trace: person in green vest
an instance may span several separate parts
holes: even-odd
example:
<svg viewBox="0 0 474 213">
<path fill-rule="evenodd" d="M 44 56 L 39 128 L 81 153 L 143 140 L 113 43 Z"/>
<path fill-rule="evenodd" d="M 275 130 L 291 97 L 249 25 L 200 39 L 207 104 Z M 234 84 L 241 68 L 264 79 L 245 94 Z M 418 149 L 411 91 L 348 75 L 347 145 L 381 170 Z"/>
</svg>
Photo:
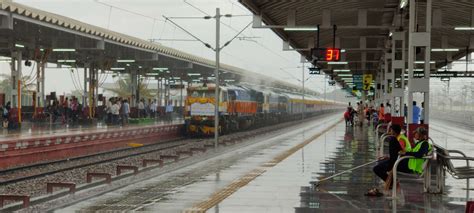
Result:
<svg viewBox="0 0 474 213">
<path fill-rule="evenodd" d="M 419 174 L 423 173 L 423 165 L 426 159 L 423 159 L 428 153 L 432 151 L 432 147 L 428 140 L 428 131 L 423 127 L 418 127 L 414 132 L 414 136 L 415 144 L 411 151 L 401 151 L 398 153 L 402 156 L 412 156 L 416 158 L 405 159 L 400 162 L 397 168 L 397 171 L 408 173 L 415 173 Z"/>
<path fill-rule="evenodd" d="M 397 143 L 394 141 L 390 141 L 390 158 L 388 159 L 382 159 L 373 169 L 374 173 L 384 181 L 391 181 L 390 173 L 395 162 L 398 156 L 393 156 L 397 154 L 393 152 L 397 149 L 391 147 L 397 147 L 399 151 L 397 152 L 401 156 L 413 156 L 416 158 L 405 159 L 400 162 L 397 168 L 397 171 L 407 173 L 416 173 L 421 174 L 423 171 L 423 166 L 425 159 L 421 158 L 425 156 L 431 151 L 431 145 L 428 141 L 428 132 L 425 128 L 421 127 L 417 128 L 414 132 L 415 145 L 414 145 L 413 149 L 410 144 L 404 135 L 400 134 L 400 129 L 401 129 L 399 125 L 393 125 L 391 128 L 391 132 L 395 137 L 399 143 Z M 377 188 L 374 188 L 369 190 L 366 194 L 368 196 L 382 196 L 383 194 L 379 192 Z M 401 148 L 403 142 L 405 145 L 404 149 Z M 401 146 L 395 146 L 399 144 Z"/>
</svg>

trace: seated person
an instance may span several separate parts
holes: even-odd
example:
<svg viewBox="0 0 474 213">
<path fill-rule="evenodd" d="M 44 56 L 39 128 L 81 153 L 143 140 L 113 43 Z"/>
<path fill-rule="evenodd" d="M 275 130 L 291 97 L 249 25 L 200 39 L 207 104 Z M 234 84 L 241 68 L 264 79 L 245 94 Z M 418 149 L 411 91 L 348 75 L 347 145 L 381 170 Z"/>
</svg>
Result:
<svg viewBox="0 0 474 213">
<path fill-rule="evenodd" d="M 422 127 L 418 127 L 414 132 L 414 138 L 416 143 L 413 149 L 407 150 L 400 149 L 397 154 L 394 152 L 399 148 L 395 145 L 401 143 L 390 143 L 390 155 L 389 159 L 381 161 L 380 163 L 373 168 L 374 173 L 378 176 L 384 181 L 387 181 L 389 177 L 389 172 L 391 172 L 393 165 L 397 159 L 395 155 L 400 154 L 400 156 L 413 156 L 416 158 L 405 159 L 400 162 L 397 168 L 397 171 L 407 173 L 416 173 L 421 174 L 423 171 L 423 165 L 426 159 L 420 159 L 427 155 L 431 150 L 431 146 L 428 142 L 428 131 Z M 380 196 L 380 192 L 375 188 L 370 190 L 366 195 L 373 196 Z M 396 126 L 400 126 L 396 124 L 391 127 L 394 131 L 398 130 Z"/>
</svg>

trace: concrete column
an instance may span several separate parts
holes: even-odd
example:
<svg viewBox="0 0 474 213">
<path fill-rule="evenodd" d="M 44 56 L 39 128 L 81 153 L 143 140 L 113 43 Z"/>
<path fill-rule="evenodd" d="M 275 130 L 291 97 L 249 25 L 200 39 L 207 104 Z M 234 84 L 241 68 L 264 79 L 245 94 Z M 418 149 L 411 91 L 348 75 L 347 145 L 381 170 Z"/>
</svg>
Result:
<svg viewBox="0 0 474 213">
<path fill-rule="evenodd" d="M 431 44 L 431 26 L 432 0 L 426 0 L 426 13 L 425 26 L 426 32 L 420 32 L 416 30 L 415 20 L 417 19 L 416 6 L 416 0 L 410 0 L 410 18 L 409 23 L 408 64 L 409 75 L 408 76 L 408 116 L 407 114 L 408 119 L 407 123 L 412 125 L 413 121 L 413 93 L 418 92 L 424 93 L 425 110 L 425 123 L 427 124 L 429 121 L 429 91 Z M 425 47 L 424 70 L 424 78 L 414 78 L 414 74 L 415 52 L 416 47 Z M 417 103 L 418 106 L 421 106 L 421 103 Z M 409 130 L 409 134 L 412 130 Z"/>
<path fill-rule="evenodd" d="M 83 87 L 84 91 L 83 92 L 82 105 L 84 108 L 87 104 L 87 99 L 88 95 L 87 90 L 88 92 L 87 85 L 87 75 L 89 64 L 85 64 L 84 67 L 84 83 Z M 82 109 L 78 109 L 81 110 L 82 112 Z"/>
<path fill-rule="evenodd" d="M 11 63 L 11 88 L 12 88 L 10 96 L 11 98 L 11 108 L 17 108 L 18 110 L 18 115 L 17 113 L 18 118 L 17 122 L 21 124 L 21 87 L 22 87 L 21 83 L 22 61 L 22 53 L 19 51 L 15 51 L 17 52 L 12 52 Z"/>
<path fill-rule="evenodd" d="M 137 75 L 138 75 L 136 70 L 134 70 L 130 72 L 131 77 L 130 75 L 131 82 L 130 87 L 131 97 L 131 101 L 130 103 L 131 107 L 136 107 L 137 101 Z"/>
<path fill-rule="evenodd" d="M 391 88 L 392 90 L 392 110 L 397 108 L 402 112 L 399 112 L 402 117 L 404 114 L 403 110 L 404 98 L 404 75 L 406 67 L 405 66 L 405 31 L 401 32 L 392 32 L 392 52 L 391 56 L 392 60 L 392 71 L 391 76 L 393 84 Z M 399 88 L 395 84 L 396 78 L 397 80 L 398 75 L 396 75 L 397 71 L 401 72 L 400 76 L 401 84 Z M 397 43 L 402 45 L 397 49 Z M 401 55 L 396 56 L 396 53 L 401 53 Z"/>
</svg>

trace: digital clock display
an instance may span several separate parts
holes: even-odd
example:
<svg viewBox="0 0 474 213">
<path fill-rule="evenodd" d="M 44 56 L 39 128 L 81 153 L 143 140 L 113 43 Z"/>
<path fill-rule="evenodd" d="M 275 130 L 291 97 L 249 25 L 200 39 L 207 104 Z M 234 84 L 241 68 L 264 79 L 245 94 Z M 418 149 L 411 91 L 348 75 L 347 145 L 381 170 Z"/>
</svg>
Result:
<svg viewBox="0 0 474 213">
<path fill-rule="evenodd" d="M 340 57 L 341 49 L 339 48 L 315 48 L 311 50 L 313 59 L 319 61 L 340 61 Z"/>
</svg>

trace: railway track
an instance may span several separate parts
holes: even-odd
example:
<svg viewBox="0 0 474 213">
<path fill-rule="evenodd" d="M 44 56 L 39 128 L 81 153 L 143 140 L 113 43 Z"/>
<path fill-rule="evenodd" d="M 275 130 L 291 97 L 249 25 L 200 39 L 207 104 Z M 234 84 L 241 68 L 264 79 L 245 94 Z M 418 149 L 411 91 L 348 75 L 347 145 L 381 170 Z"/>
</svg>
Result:
<svg viewBox="0 0 474 213">
<path fill-rule="evenodd" d="M 124 164 L 134 164 L 140 168 L 139 159 L 146 155 L 159 155 L 164 152 L 169 152 L 170 150 L 183 148 L 190 145 L 194 146 L 211 148 L 213 143 L 213 139 L 179 139 L 136 148 L 128 148 L 124 150 L 117 151 L 113 151 L 51 162 L 40 163 L 26 166 L 18 167 L 0 171 L 0 179 L 3 175 L 4 180 L 0 182 L 0 192 L 4 194 L 22 194 L 26 191 L 33 197 L 44 195 L 45 182 L 51 181 L 66 182 L 73 182 L 77 184 L 81 184 L 85 183 L 85 171 L 105 170 L 112 174 L 114 173 L 113 165 Z M 240 132 L 222 136 L 219 145 L 231 145 L 255 136 L 269 133 L 283 129 L 301 122 L 302 121 L 291 121 L 244 132 Z M 118 156 L 103 157 L 106 155 L 117 155 L 118 152 L 122 154 Z M 61 168 L 51 168 L 59 165 L 61 165 Z M 318 119 L 319 115 L 310 119 Z M 42 170 L 39 168 L 47 168 Z M 5 178 L 9 174 L 9 178 Z"/>
</svg>

